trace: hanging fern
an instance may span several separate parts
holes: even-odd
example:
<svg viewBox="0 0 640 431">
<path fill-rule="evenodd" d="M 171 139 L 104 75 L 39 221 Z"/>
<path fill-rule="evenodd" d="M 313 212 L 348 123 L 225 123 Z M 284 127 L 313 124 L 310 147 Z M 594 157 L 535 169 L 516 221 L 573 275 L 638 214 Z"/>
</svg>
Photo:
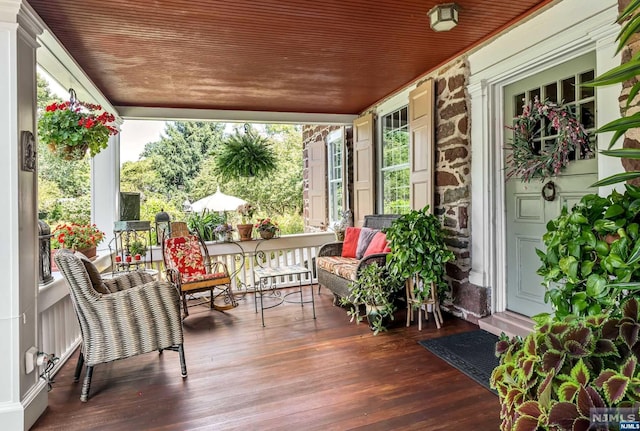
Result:
<svg viewBox="0 0 640 431">
<path fill-rule="evenodd" d="M 215 171 L 218 176 L 225 179 L 234 179 L 269 176 L 277 167 L 277 161 L 276 156 L 268 140 L 262 137 L 245 126 L 244 134 L 237 131 L 223 143 L 216 157 L 215 166 Z"/>
</svg>

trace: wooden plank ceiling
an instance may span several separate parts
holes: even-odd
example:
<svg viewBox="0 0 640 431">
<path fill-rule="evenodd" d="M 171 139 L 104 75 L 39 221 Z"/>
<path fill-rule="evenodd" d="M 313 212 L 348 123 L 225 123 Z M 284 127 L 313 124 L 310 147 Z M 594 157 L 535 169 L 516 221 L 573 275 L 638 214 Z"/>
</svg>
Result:
<svg viewBox="0 0 640 431">
<path fill-rule="evenodd" d="M 439 0 L 219 0 L 55 0 L 27 0 L 30 4 L 113 105 L 122 106 L 340 114 L 356 114 L 447 60 L 477 45 L 549 4 L 553 0 L 455 0 L 460 9 L 459 25 L 450 31 L 438 33 L 430 29 L 427 13 Z"/>
</svg>

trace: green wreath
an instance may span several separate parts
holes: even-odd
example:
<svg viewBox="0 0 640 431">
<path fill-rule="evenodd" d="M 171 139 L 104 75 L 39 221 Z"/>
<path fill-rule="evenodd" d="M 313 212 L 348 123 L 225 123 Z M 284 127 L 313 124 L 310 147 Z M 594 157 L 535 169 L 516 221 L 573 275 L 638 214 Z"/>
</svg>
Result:
<svg viewBox="0 0 640 431">
<path fill-rule="evenodd" d="M 556 176 L 569 162 L 569 153 L 579 151 L 579 159 L 591 158 L 593 153 L 588 135 L 583 125 L 578 121 L 574 112 L 569 106 L 560 106 L 547 100 L 541 103 L 536 96 L 533 102 L 525 103 L 522 114 L 516 118 L 513 126 L 507 126 L 513 133 L 513 138 L 509 147 L 510 151 L 506 157 L 507 168 L 506 179 L 516 176 L 521 178 L 525 182 L 529 182 L 533 177 L 537 177 L 542 181 L 549 177 Z M 541 129 L 546 125 L 549 135 L 557 135 L 553 145 L 540 148 L 536 145 L 535 138 L 539 137 Z"/>
</svg>

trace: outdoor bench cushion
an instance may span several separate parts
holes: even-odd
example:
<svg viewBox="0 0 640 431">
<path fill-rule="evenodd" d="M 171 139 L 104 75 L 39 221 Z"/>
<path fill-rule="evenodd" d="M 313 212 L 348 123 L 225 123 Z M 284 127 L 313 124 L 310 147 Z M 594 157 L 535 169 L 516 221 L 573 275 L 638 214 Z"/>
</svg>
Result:
<svg viewBox="0 0 640 431">
<path fill-rule="evenodd" d="M 359 260 L 354 258 L 349 258 L 338 256 L 322 256 L 317 258 L 317 262 L 318 268 L 324 269 L 326 271 L 348 280 L 356 280 L 356 273 L 359 262 Z"/>
</svg>

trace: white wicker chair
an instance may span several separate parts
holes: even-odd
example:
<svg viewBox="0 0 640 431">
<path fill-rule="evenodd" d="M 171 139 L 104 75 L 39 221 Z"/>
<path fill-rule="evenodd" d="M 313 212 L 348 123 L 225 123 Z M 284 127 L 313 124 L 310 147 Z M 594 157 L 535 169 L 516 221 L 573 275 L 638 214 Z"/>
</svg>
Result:
<svg viewBox="0 0 640 431">
<path fill-rule="evenodd" d="M 171 283 L 164 281 L 154 281 L 150 275 L 141 271 L 135 271 L 110 280 L 102 280 L 94 265 L 85 257 L 66 250 L 59 250 L 54 258 L 70 289 L 72 302 L 79 322 L 82 338 L 81 350 L 75 372 L 75 381 L 79 380 L 83 365 L 86 362 L 86 372 L 80 398 L 83 403 L 88 399 L 93 371 L 95 365 L 154 351 L 173 350 L 179 353 L 182 377 L 187 377 L 187 372 L 183 346 L 183 330 L 180 315 L 180 294 Z"/>
</svg>

